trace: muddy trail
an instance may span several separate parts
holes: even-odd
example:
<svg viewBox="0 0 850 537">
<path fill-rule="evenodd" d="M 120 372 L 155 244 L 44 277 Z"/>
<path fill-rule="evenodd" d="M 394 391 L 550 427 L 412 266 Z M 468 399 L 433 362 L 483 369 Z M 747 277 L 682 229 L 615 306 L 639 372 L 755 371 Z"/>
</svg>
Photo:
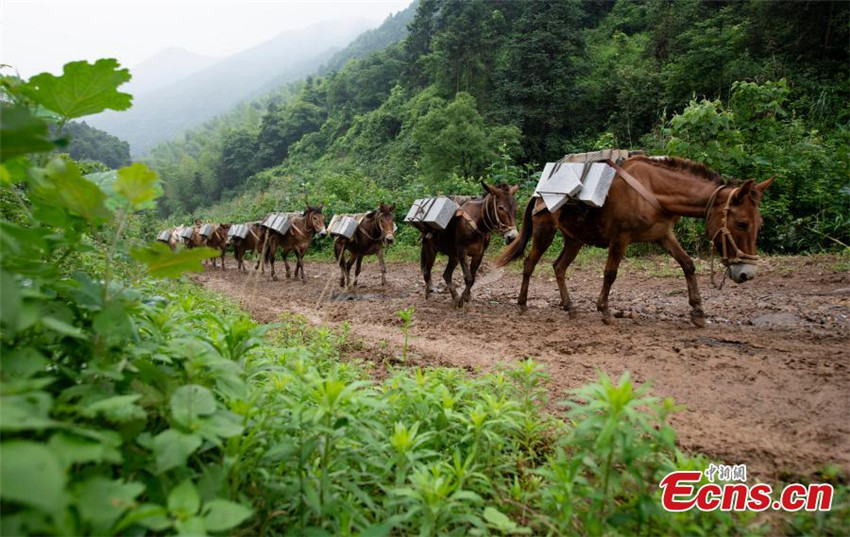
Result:
<svg viewBox="0 0 850 537">
<path fill-rule="evenodd" d="M 541 265 L 531 283 L 527 313 L 520 314 L 514 302 L 522 278 L 516 268 L 496 269 L 486 261 L 473 292 L 473 303 L 465 312 L 455 310 L 445 289 L 425 301 L 418 264 L 390 262 L 387 286 L 382 288 L 377 263 L 364 264 L 358 289 L 344 292 L 338 285 L 339 270 L 332 263 L 306 261 L 307 283 L 286 279 L 280 269 L 281 281 L 271 282 L 264 274 L 211 270 L 195 278 L 206 287 L 235 299 L 260 322 L 276 321 L 284 313 L 303 314 L 310 322 L 334 325 L 348 320 L 354 337 L 365 344 L 363 358 L 376 362 L 376 374 L 401 351 L 402 339 L 396 311 L 413 305 L 415 309 L 409 364 L 425 366 L 453 366 L 476 372 L 531 357 L 548 369 L 553 402 L 566 398 L 566 391 L 596 379 L 600 370 L 616 378 L 628 369 L 637 382 L 651 382 L 653 393 L 686 406 L 672 418 L 682 449 L 701 452 L 730 464 L 746 463 L 751 473 L 771 480 L 813 475 L 830 463 L 850 471 L 850 273 L 841 270 L 834 257 L 769 258 L 761 265 L 758 279 L 740 286 L 727 282 L 722 291 L 710 287 L 706 270 L 700 269 L 699 285 L 710 324 L 701 330 L 689 324 L 684 280 L 673 260 L 659 257 L 624 263 L 611 294 L 611 309 L 622 311 L 612 325 L 603 325 L 594 305 L 601 285 L 603 260 L 569 270 L 567 283 L 580 314 L 573 321 L 557 307 L 559 298 L 550 267 Z M 442 285 L 440 260 L 434 278 Z"/>
</svg>

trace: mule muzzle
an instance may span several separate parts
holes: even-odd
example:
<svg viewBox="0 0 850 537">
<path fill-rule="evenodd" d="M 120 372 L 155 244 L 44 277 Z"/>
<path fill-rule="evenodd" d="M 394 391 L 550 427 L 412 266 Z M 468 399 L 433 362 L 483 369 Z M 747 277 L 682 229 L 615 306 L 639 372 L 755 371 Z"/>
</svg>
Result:
<svg viewBox="0 0 850 537">
<path fill-rule="evenodd" d="M 756 265 L 748 263 L 733 263 L 729 265 L 729 276 L 736 284 L 740 284 L 755 278 L 757 273 L 757 269 Z"/>
<path fill-rule="evenodd" d="M 327 230 L 325 227 L 318 232 L 318 236 L 320 237 L 324 237 L 327 236 Z"/>
<path fill-rule="evenodd" d="M 515 240 L 519 236 L 518 232 L 516 228 L 510 228 L 503 236 L 503 238 L 506 244 L 509 244 Z"/>
<path fill-rule="evenodd" d="M 392 234 L 387 234 L 389 235 L 385 235 L 383 240 L 384 244 L 389 245 L 393 243 L 394 241 L 394 235 Z"/>
</svg>

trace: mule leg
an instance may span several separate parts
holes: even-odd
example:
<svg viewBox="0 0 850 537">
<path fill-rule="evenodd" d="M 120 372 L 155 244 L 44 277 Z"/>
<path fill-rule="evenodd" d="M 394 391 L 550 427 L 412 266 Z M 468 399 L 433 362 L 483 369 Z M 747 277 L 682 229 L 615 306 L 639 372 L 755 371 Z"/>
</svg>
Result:
<svg viewBox="0 0 850 537">
<path fill-rule="evenodd" d="M 529 254 L 524 261 L 523 274 L 523 279 L 519 296 L 517 300 L 518 305 L 521 311 L 525 311 L 527 308 L 526 304 L 530 279 L 540 259 L 552 243 L 556 230 L 548 221 L 533 228 L 532 247 Z"/>
<path fill-rule="evenodd" d="M 571 319 L 576 319 L 576 311 L 567 288 L 565 280 L 565 273 L 567 269 L 574 260 L 583 246 L 582 242 L 571 238 L 564 235 L 564 247 L 558 258 L 553 264 L 554 272 L 560 294 L 561 300 L 560 306 L 563 310 L 567 311 Z"/>
<path fill-rule="evenodd" d="M 266 254 L 265 262 L 269 264 L 271 279 L 276 282 L 278 279 L 275 272 L 275 268 L 274 264 L 275 260 L 275 253 L 274 249 L 270 249 Z"/>
<path fill-rule="evenodd" d="M 346 250 L 342 242 L 336 242 L 334 246 L 335 254 L 341 272 L 340 283 L 340 287 L 344 288 L 347 287 L 348 281 L 348 274 L 346 268 L 347 264 L 345 258 L 345 254 Z"/>
<path fill-rule="evenodd" d="M 382 287 L 386 285 L 386 278 L 387 270 L 383 255 L 383 249 L 378 249 L 377 256 L 380 264 L 381 272 L 381 283 Z"/>
<path fill-rule="evenodd" d="M 289 251 L 285 249 L 282 253 L 282 260 L 285 266 L 286 279 L 287 278 L 288 280 L 291 276 L 291 272 L 288 260 Z M 296 272 L 295 276 L 297 277 L 297 265 L 296 268 Z"/>
<path fill-rule="evenodd" d="M 464 270 L 465 283 L 466 285 L 462 297 L 462 302 L 467 303 L 471 302 L 471 288 L 473 287 L 477 274 L 477 272 L 483 259 L 483 252 L 480 254 L 472 257 L 468 266 L 464 259 L 461 260 L 461 265 Z"/>
<path fill-rule="evenodd" d="M 357 254 L 355 262 L 355 275 L 353 283 L 354 288 L 358 286 L 359 275 L 361 272 L 361 266 L 363 258 L 363 254 Z"/>
<path fill-rule="evenodd" d="M 221 263 L 222 271 L 226 270 L 225 264 L 226 248 L 226 247 L 221 249 Z"/>
<path fill-rule="evenodd" d="M 431 273 L 436 257 L 436 253 L 430 245 L 424 239 L 422 242 L 420 256 L 420 266 L 425 284 L 425 296 L 426 300 L 429 298 L 432 291 L 432 278 Z"/>
<path fill-rule="evenodd" d="M 449 255 L 447 265 L 443 275 L 444 280 L 451 295 L 453 302 L 458 306 L 460 306 L 459 297 L 458 293 L 452 280 L 453 273 L 458 263 L 457 254 L 453 255 Z"/>
<path fill-rule="evenodd" d="M 597 310 L 602 313 L 604 324 L 611 324 L 612 318 L 609 307 L 608 300 L 611 287 L 616 279 L 619 265 L 624 255 L 628 241 L 615 239 L 609 245 L 608 252 L 608 256 L 605 268 L 604 275 L 603 286 L 597 302 Z"/>
<path fill-rule="evenodd" d="M 695 266 L 692 260 L 682 247 L 671 230 L 665 237 L 658 241 L 658 244 L 664 248 L 680 265 L 684 273 L 686 279 L 688 290 L 689 303 L 692 309 L 690 315 L 693 324 L 701 328 L 705 327 L 706 323 L 705 314 L 701 304 L 701 299 L 695 274 Z"/>
<path fill-rule="evenodd" d="M 305 252 L 300 251 L 296 248 L 295 253 L 297 261 L 295 274 L 296 278 L 300 269 L 301 279 L 302 283 L 306 283 L 306 275 L 305 277 L 303 258 Z"/>
</svg>

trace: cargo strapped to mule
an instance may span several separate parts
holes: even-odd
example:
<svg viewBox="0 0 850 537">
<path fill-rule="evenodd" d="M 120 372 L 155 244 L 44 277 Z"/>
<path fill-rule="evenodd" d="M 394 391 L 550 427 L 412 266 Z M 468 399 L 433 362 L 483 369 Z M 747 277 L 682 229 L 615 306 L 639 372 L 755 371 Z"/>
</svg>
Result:
<svg viewBox="0 0 850 537">
<path fill-rule="evenodd" d="M 166 243 L 170 242 L 172 234 L 172 230 L 164 230 L 159 233 L 157 237 L 158 241 Z"/>
<path fill-rule="evenodd" d="M 289 214 L 283 213 L 270 213 L 261 223 L 262 226 L 279 233 L 282 235 L 288 232 L 292 224 L 292 219 Z"/>
<path fill-rule="evenodd" d="M 191 239 L 193 235 L 194 231 L 194 227 L 187 227 L 183 229 L 184 230 L 180 233 L 180 237 L 184 239 Z"/>
<path fill-rule="evenodd" d="M 199 233 L 199 235 L 203 236 L 204 238 L 208 238 L 212 235 L 214 228 L 215 227 L 211 224 L 205 224 L 200 228 Z"/>
<path fill-rule="evenodd" d="M 443 196 L 421 199 L 415 200 L 404 220 L 419 230 L 425 233 L 433 231 L 442 231 L 448 226 L 452 218 L 460 207 L 453 199 Z"/>
<path fill-rule="evenodd" d="M 356 214 L 335 214 L 332 218 L 329 225 L 327 226 L 328 232 L 331 236 L 340 237 L 351 239 L 356 232 L 358 227 L 368 213 L 358 213 Z"/>
<path fill-rule="evenodd" d="M 228 231 L 228 240 L 232 240 L 233 238 L 244 239 L 247 235 L 249 231 L 248 225 L 244 224 L 235 224 L 237 225 L 232 225 Z"/>
</svg>

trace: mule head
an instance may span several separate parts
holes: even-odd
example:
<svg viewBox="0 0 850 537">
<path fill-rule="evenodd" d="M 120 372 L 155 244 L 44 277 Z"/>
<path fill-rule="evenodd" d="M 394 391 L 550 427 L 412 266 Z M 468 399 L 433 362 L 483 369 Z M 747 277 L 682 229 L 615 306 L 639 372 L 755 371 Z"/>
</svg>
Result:
<svg viewBox="0 0 850 537">
<path fill-rule="evenodd" d="M 376 211 L 373 211 L 373 216 L 377 222 L 381 233 L 382 242 L 386 245 L 392 244 L 394 241 L 394 218 L 395 204 L 389 205 L 381 203 Z"/>
<path fill-rule="evenodd" d="M 327 231 L 323 214 L 322 214 L 324 203 L 321 203 L 319 206 L 315 207 L 308 205 L 306 210 L 304 213 L 308 229 L 311 229 L 321 237 L 327 236 Z"/>
<path fill-rule="evenodd" d="M 757 273 L 756 263 L 758 259 L 756 245 L 757 238 L 762 222 L 759 207 L 765 191 L 776 177 L 772 177 L 760 183 L 756 183 L 752 180 L 747 180 L 739 186 L 719 193 L 715 202 L 707 211 L 706 230 L 717 252 L 721 254 L 721 262 L 729 268 L 729 275 L 734 282 L 739 284 L 755 278 Z"/>
<path fill-rule="evenodd" d="M 485 191 L 484 213 L 485 221 L 489 220 L 493 230 L 502 235 L 506 243 L 510 243 L 517 238 L 516 217 L 518 205 L 515 196 L 520 186 L 512 186 L 504 183 L 494 186 L 481 181 L 482 186 Z"/>
</svg>

